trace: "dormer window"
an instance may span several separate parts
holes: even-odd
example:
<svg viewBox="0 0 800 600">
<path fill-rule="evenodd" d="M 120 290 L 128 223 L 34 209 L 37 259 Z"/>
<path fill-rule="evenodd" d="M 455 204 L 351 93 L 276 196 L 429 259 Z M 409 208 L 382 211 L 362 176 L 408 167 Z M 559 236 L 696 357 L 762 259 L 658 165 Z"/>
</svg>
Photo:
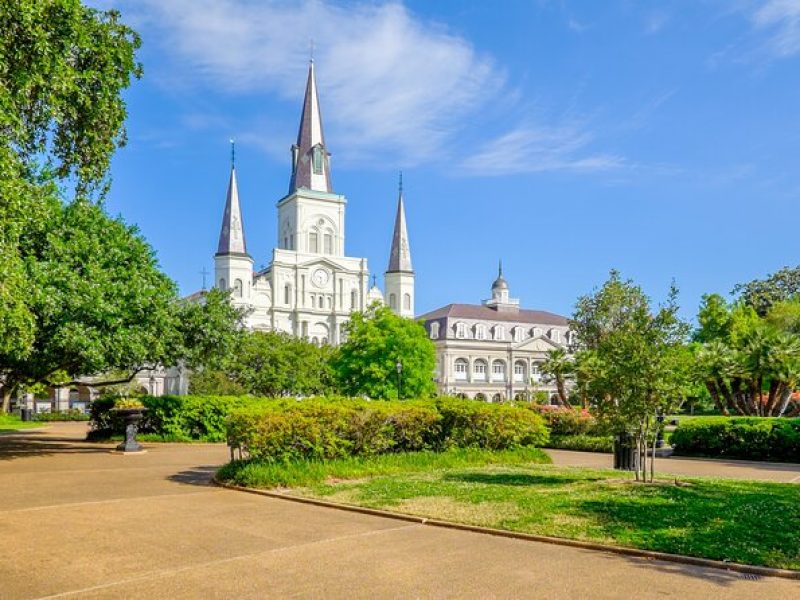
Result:
<svg viewBox="0 0 800 600">
<path fill-rule="evenodd" d="M 313 170 L 314 174 L 319 175 L 323 174 L 323 155 L 324 149 L 319 145 L 314 147 L 312 155 L 313 155 Z"/>
</svg>

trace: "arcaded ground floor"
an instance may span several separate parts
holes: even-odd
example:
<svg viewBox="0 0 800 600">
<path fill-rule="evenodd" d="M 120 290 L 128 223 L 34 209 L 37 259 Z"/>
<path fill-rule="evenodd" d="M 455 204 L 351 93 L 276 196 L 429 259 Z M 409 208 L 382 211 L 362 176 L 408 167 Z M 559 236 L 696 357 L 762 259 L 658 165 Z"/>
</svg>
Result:
<svg viewBox="0 0 800 600">
<path fill-rule="evenodd" d="M 150 445 L 147 455 L 122 456 L 109 453 L 110 446 L 84 443 L 85 425 L 65 423 L 35 432 L 0 435 L 0 546 L 5 550 L 0 566 L 0 598 L 321 598 L 797 598 L 800 582 L 766 577 L 751 579 L 735 573 L 433 527 L 225 490 L 208 485 L 215 467 L 228 459 L 223 445 Z M 663 471 L 700 475 L 712 468 L 717 476 L 752 477 L 788 481 L 800 479 L 800 466 L 663 460 Z M 611 460 L 609 456 L 552 451 L 556 464 L 595 463 Z"/>
</svg>

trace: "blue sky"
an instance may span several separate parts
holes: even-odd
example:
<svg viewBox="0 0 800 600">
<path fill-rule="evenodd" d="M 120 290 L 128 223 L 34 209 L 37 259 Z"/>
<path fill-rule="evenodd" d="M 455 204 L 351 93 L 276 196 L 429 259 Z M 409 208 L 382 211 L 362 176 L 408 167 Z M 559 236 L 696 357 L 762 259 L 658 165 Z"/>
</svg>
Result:
<svg viewBox="0 0 800 600">
<path fill-rule="evenodd" d="M 335 190 L 348 198 L 346 251 L 351 256 L 365 256 L 379 280 L 387 264 L 399 169 L 403 170 L 419 314 L 450 302 L 477 302 L 486 297 L 501 257 L 512 292 L 525 306 L 569 314 L 576 298 L 603 282 L 609 269 L 616 267 L 660 301 L 673 277 L 679 286 L 684 316 L 693 317 L 703 292 L 727 292 L 736 284 L 800 262 L 800 240 L 795 226 L 800 200 L 800 0 L 640 2 L 550 1 L 268 2 L 221 0 L 137 0 L 96 4 L 117 7 L 143 37 L 144 78 L 127 93 L 129 144 L 114 158 L 109 210 L 138 225 L 184 294 L 200 288 L 202 268 L 211 271 L 229 170 L 229 137 L 237 139 L 237 168 L 248 247 L 258 266 L 268 262 L 275 239 L 275 202 L 285 194 L 289 178 L 289 148 L 296 136 L 311 37 L 314 41 L 321 104 Z"/>
</svg>

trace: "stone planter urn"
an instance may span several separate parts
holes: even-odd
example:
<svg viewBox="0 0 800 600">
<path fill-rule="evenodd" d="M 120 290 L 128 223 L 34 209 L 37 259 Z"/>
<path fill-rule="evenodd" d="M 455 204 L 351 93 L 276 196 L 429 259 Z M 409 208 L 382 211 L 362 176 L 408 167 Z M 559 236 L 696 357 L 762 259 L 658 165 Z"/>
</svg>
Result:
<svg viewBox="0 0 800 600">
<path fill-rule="evenodd" d="M 144 452 L 143 448 L 137 441 L 136 436 L 138 429 L 138 423 L 142 420 L 145 409 L 146 408 L 123 408 L 115 409 L 118 415 L 122 416 L 125 421 L 125 440 L 116 447 L 116 451 L 127 453 Z"/>
</svg>

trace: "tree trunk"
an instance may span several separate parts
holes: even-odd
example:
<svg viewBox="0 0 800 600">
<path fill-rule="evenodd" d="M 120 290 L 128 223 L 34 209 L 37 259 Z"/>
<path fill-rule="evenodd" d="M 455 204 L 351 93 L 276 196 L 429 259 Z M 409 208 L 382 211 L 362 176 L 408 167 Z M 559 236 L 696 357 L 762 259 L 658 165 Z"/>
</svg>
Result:
<svg viewBox="0 0 800 600">
<path fill-rule="evenodd" d="M 567 398 L 563 379 L 560 377 L 556 377 L 556 383 L 558 396 L 560 402 L 563 407 L 568 408 L 569 404 Z"/>
<path fill-rule="evenodd" d="M 772 416 L 775 405 L 778 398 L 780 389 L 781 389 L 783 384 L 774 379 L 770 383 L 768 397 L 766 405 L 764 409 L 764 414 L 767 416 Z"/>
<path fill-rule="evenodd" d="M 713 400 L 718 410 L 723 414 L 727 416 L 729 415 L 729 411 L 727 407 L 722 403 L 720 396 L 719 389 L 714 381 L 707 381 L 706 384 L 707 389 Z"/>
<path fill-rule="evenodd" d="M 775 412 L 775 416 L 779 417 L 784 415 L 791 399 L 792 395 L 792 386 L 786 385 L 780 394 L 780 398 L 778 402 L 777 409 L 773 412 Z"/>
<path fill-rule="evenodd" d="M 13 391 L 12 387 L 4 385 L 2 389 L 2 408 L 0 411 L 3 414 L 8 414 L 10 411 L 10 404 Z"/>
</svg>

